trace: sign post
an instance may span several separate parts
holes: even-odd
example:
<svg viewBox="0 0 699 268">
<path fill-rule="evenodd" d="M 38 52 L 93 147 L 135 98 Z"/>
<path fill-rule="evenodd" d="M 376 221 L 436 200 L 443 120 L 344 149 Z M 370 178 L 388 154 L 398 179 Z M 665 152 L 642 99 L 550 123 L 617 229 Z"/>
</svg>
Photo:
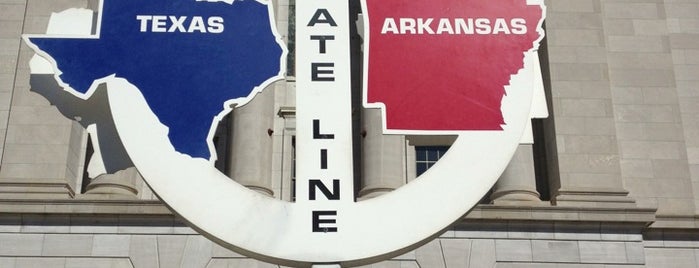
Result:
<svg viewBox="0 0 699 268">
<path fill-rule="evenodd" d="M 349 205 L 354 202 L 352 144 L 351 85 L 349 38 L 349 1 L 308 0 L 296 2 L 296 42 L 297 46 L 296 65 L 296 125 L 296 203 L 308 207 L 309 228 L 314 236 L 333 236 L 343 224 L 343 216 L 337 207 Z"/>
</svg>

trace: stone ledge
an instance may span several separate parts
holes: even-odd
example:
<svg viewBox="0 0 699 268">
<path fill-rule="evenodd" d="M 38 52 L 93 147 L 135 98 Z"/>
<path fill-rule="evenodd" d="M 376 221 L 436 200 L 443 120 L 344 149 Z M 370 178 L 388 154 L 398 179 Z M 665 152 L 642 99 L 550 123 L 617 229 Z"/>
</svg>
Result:
<svg viewBox="0 0 699 268">
<path fill-rule="evenodd" d="M 464 221 L 477 220 L 507 220 L 530 221 L 561 221 L 584 222 L 614 222 L 637 223 L 647 226 L 653 223 L 656 219 L 655 212 L 656 208 L 610 208 L 588 207 L 552 206 L 521 206 L 499 205 L 478 205 L 464 217 Z"/>
<path fill-rule="evenodd" d="M 597 222 L 630 223 L 637 225 L 664 228 L 699 228 L 699 222 L 697 217 L 655 217 L 656 209 L 648 208 L 610 208 L 553 206 L 540 204 L 532 206 L 498 205 L 478 205 L 463 218 L 462 222 L 475 221 L 499 221 L 504 220 L 550 222 Z M 157 200 L 121 200 L 60 199 L 56 200 L 0 200 L 0 216 L 34 214 L 59 217 L 64 215 L 81 216 L 105 216 L 100 218 L 117 217 L 121 215 L 164 216 L 168 218 L 175 217 L 171 211 L 161 202 Z"/>
<path fill-rule="evenodd" d="M 683 215 L 657 215 L 654 223 L 649 227 L 653 228 L 674 229 L 692 229 L 699 228 L 699 215 L 691 215 L 687 216 Z"/>
<path fill-rule="evenodd" d="M 81 199 L 57 199 L 55 200 L 0 200 L 0 215 L 5 214 L 49 214 L 54 215 L 77 214 L 91 215 L 118 214 L 155 215 L 172 215 L 172 213 L 160 200 L 103 200 Z"/>
</svg>

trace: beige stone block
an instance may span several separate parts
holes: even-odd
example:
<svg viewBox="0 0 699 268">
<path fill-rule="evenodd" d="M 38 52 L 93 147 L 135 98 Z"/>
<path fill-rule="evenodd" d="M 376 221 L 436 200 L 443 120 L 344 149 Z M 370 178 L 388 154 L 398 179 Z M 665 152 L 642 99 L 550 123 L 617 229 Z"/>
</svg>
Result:
<svg viewBox="0 0 699 268">
<path fill-rule="evenodd" d="M 643 244 L 640 242 L 625 242 L 626 250 L 627 263 L 640 264 L 645 264 L 645 254 Z"/>
<path fill-rule="evenodd" d="M 676 123 L 648 123 L 645 128 L 647 136 L 649 140 L 664 141 L 674 141 L 679 142 L 684 141 L 683 130 L 683 125 Z"/>
<path fill-rule="evenodd" d="M 5 74 L 11 74 L 15 72 L 15 68 L 17 64 L 17 60 L 16 56 L 12 55 L 0 55 L 0 67 L 0 73 Z M 11 51 L 7 51 L 4 53 L 11 53 Z M 0 53 L 2 50 L 2 48 L 0 48 Z M 5 49 L 8 50 L 10 49 Z"/>
<path fill-rule="evenodd" d="M 663 36 L 608 36 L 607 39 L 608 48 L 610 52 L 643 52 L 650 53 L 669 52 L 670 44 L 668 39 Z"/>
<path fill-rule="evenodd" d="M 552 79 L 558 80 L 581 81 L 593 81 L 606 80 L 608 75 L 608 71 L 605 65 L 600 64 L 564 63 L 556 63 L 551 65 L 551 75 Z"/>
<path fill-rule="evenodd" d="M 603 42 L 601 31 L 594 29 L 553 29 L 547 32 L 549 40 L 549 44 L 552 46 L 601 46 Z"/>
<path fill-rule="evenodd" d="M 614 108 L 615 117 L 618 122 L 631 122 L 654 123 L 679 123 L 679 112 L 678 107 L 671 105 L 615 105 Z"/>
<path fill-rule="evenodd" d="M 584 172 L 576 173 L 569 173 L 566 183 L 571 187 L 590 188 L 588 187 L 601 188 L 620 189 L 622 184 L 621 175 L 619 169 L 615 172 L 605 173 L 588 173 Z M 607 207 L 612 204 L 606 203 Z"/>
<path fill-rule="evenodd" d="M 40 125 L 52 125 L 65 126 L 71 121 L 62 115 L 55 106 L 12 106 L 13 116 L 9 122 L 12 124 L 23 125 L 27 124 Z"/>
<path fill-rule="evenodd" d="M 492 267 L 496 264 L 495 247 L 495 241 L 491 239 L 472 239 L 472 245 L 470 259 L 470 267 L 476 268 L 477 267 Z"/>
<path fill-rule="evenodd" d="M 65 165 L 47 164 L 4 164 L 2 169 L 0 169 L 0 178 L 8 178 L 20 180 L 29 179 L 33 181 L 44 181 L 48 180 L 55 181 L 56 178 L 62 178 L 65 173 Z"/>
<path fill-rule="evenodd" d="M 600 231 L 599 233 L 600 228 L 599 224 L 595 224 L 591 226 L 582 226 L 578 223 L 574 222 L 555 222 L 554 226 L 555 230 L 555 240 L 600 240 L 601 238 Z"/>
<path fill-rule="evenodd" d="M 40 256 L 42 251 L 42 246 L 44 239 L 44 234 L 0 234 L 0 255 L 5 256 Z"/>
<path fill-rule="evenodd" d="M 496 258 L 498 262 L 503 261 L 518 261 L 523 262 L 532 261 L 532 246 L 530 240 L 495 240 Z"/>
<path fill-rule="evenodd" d="M 130 235 L 124 235 L 104 234 L 102 235 L 94 235 L 94 239 L 93 241 L 91 255 L 97 257 L 124 257 L 129 256 L 130 248 Z"/>
<path fill-rule="evenodd" d="M 35 257 L 27 257 L 25 258 L 17 258 L 15 264 L 15 268 L 39 268 L 37 267 L 44 268 L 65 268 L 65 258 L 61 258 L 57 257 L 53 258 Z"/>
<path fill-rule="evenodd" d="M 181 267 L 204 267 L 212 257 L 212 242 L 202 236 L 198 236 L 189 235 L 191 236 L 186 236 L 187 238 L 185 247 L 182 256 Z"/>
<path fill-rule="evenodd" d="M 597 154 L 593 155 L 583 154 L 559 154 L 559 167 L 567 172 L 586 173 L 619 173 L 620 168 L 619 165 L 619 156 L 612 154 Z"/>
<path fill-rule="evenodd" d="M 694 213 L 694 207 L 693 209 L 694 199 L 692 198 L 656 198 L 658 210 L 658 214 L 683 215 L 688 215 Z"/>
<path fill-rule="evenodd" d="M 609 66 L 612 69 L 619 69 L 623 68 L 638 69 L 669 69 L 673 68 L 673 62 L 671 54 L 667 53 L 647 53 L 625 52 L 612 52 L 607 54 L 608 58 Z"/>
<path fill-rule="evenodd" d="M 552 1 L 547 5 L 548 9 L 552 12 L 599 12 L 599 7 L 596 3 L 596 1 L 590 0 L 560 0 L 558 1 Z"/>
<path fill-rule="evenodd" d="M 20 45 L 20 39 L 18 38 L 0 38 L 0 56 L 13 56 L 16 58 L 17 53 Z"/>
<path fill-rule="evenodd" d="M 605 2 L 603 5 L 603 13 L 606 18 L 625 18 L 630 19 L 634 18 L 643 19 L 651 19 L 664 18 L 663 14 L 659 10 L 658 5 L 654 3 L 636 3 L 620 2 L 622 3 Z"/>
<path fill-rule="evenodd" d="M 158 248 L 156 236 L 150 235 L 133 235 L 131 238 L 129 255 L 134 266 L 135 267 L 152 268 L 156 268 L 160 267 L 158 257 Z"/>
<path fill-rule="evenodd" d="M 568 99 L 579 98 L 582 94 L 582 85 L 584 82 L 577 81 L 551 80 L 552 88 L 551 90 L 554 97 L 555 97 L 554 102 L 554 109 L 561 105 L 556 105 L 556 99 Z"/>
<path fill-rule="evenodd" d="M 132 268 L 131 261 L 127 258 L 66 258 L 65 263 L 65 268 Z"/>
<path fill-rule="evenodd" d="M 652 248 L 646 248 L 645 251 L 645 256 L 646 266 L 651 268 L 672 267 L 697 267 L 697 263 L 693 249 L 674 249 Z"/>
<path fill-rule="evenodd" d="M 179 235 L 175 236 L 171 235 L 157 235 L 158 247 L 158 257 L 160 261 L 160 265 L 166 267 L 182 267 L 182 261 L 183 255 L 187 240 L 187 236 L 183 236 Z"/>
<path fill-rule="evenodd" d="M 58 144 L 44 144 L 40 145 L 28 144 L 7 144 L 4 149 L 5 153 L 3 159 L 3 163 L 10 164 L 29 164 L 33 163 L 42 164 L 64 164 L 67 160 L 68 154 L 66 145 Z"/>
<path fill-rule="evenodd" d="M 630 196 L 635 198 L 642 197 L 655 197 L 657 193 L 656 189 L 656 185 L 657 181 L 655 179 L 639 178 L 626 178 L 624 181 L 627 188 L 626 189 L 630 192 Z"/>
<path fill-rule="evenodd" d="M 15 78 L 14 73 L 14 72 L 9 74 L 4 73 L 0 73 L 0 92 L 12 92 L 13 87 Z"/>
<path fill-rule="evenodd" d="M 93 235 L 67 234 L 46 234 L 44 240 L 42 252 L 42 256 L 91 256 L 93 241 Z"/>
<path fill-rule="evenodd" d="M 596 13 L 551 13 L 547 12 L 546 22 L 550 29 L 602 29 L 602 20 L 600 14 Z"/>
<path fill-rule="evenodd" d="M 669 33 L 667 24 L 666 20 L 648 20 L 644 19 L 642 20 L 633 20 L 634 31 L 638 35 L 666 35 Z"/>
<path fill-rule="evenodd" d="M 613 86 L 622 87 L 636 86 L 655 87 L 671 87 L 675 85 L 674 74 L 672 70 L 666 69 L 653 70 L 645 69 L 612 69 L 610 72 L 610 81 Z"/>
<path fill-rule="evenodd" d="M 417 262 L 422 266 L 427 267 L 444 267 L 445 265 L 442 251 L 442 247 L 439 239 L 429 242 L 421 247 L 415 250 L 415 254 Z"/>
<path fill-rule="evenodd" d="M 678 49 L 696 49 L 699 45 L 699 37 L 695 34 L 671 34 L 670 37 L 670 44 L 673 49 L 677 48 Z"/>
<path fill-rule="evenodd" d="M 684 52 L 682 56 L 683 62 L 680 62 L 676 61 L 677 64 L 683 63 L 688 64 L 699 64 L 699 48 L 694 48 L 696 49 L 687 49 L 682 51 Z"/>
<path fill-rule="evenodd" d="M 579 60 L 577 54 L 576 56 L 576 51 L 577 47 L 569 46 L 552 46 L 548 48 L 548 57 L 550 63 L 575 63 Z"/>
<path fill-rule="evenodd" d="M 586 125 L 585 124 L 585 117 L 565 117 L 564 120 L 556 121 L 556 133 L 562 135 L 576 135 L 582 133 L 586 133 L 585 130 Z"/>
<path fill-rule="evenodd" d="M 604 117 L 611 116 L 612 112 L 611 106 L 611 102 L 609 100 L 597 99 L 561 99 L 562 111 L 562 116 L 579 116 L 586 117 L 584 116 L 595 117 Z"/>
<path fill-rule="evenodd" d="M 469 259 L 471 251 L 471 241 L 464 239 L 440 239 L 441 243 L 446 267 L 468 267 L 469 263 Z"/>
<path fill-rule="evenodd" d="M 657 178 L 661 178 L 680 179 L 689 178 L 689 172 L 686 160 L 668 160 L 658 159 L 652 161 L 654 173 Z"/>
<path fill-rule="evenodd" d="M 51 126 L 47 125 L 31 125 L 24 123 L 27 125 L 13 125 L 9 126 L 7 134 L 7 139 L 6 143 L 23 144 L 67 144 L 70 137 L 71 127 L 70 129 L 70 124 Z"/>
<path fill-rule="evenodd" d="M 620 141 L 619 144 L 620 151 L 623 158 L 638 159 L 665 159 L 669 160 L 678 159 L 685 159 L 685 153 L 682 144 L 679 142 L 663 142 L 641 141 Z"/>
<path fill-rule="evenodd" d="M 648 140 L 648 136 L 646 130 L 648 124 L 640 122 L 616 122 L 616 136 L 620 143 L 626 141 L 643 141 Z"/>
<path fill-rule="evenodd" d="M 699 165 L 699 147 L 688 147 L 687 150 L 688 163 L 691 165 Z"/>
<path fill-rule="evenodd" d="M 20 36 L 22 28 L 22 19 L 18 20 L 4 20 L 5 16 L 15 16 L 18 14 L 5 14 L 5 12 L 9 12 L 10 10 L 4 10 L 5 5 L 0 5 L 0 16 L 4 16 L 2 21 L 3 27 L 0 27 L 0 38 L 15 38 Z"/>
<path fill-rule="evenodd" d="M 617 149 L 617 144 L 616 139 L 612 136 L 590 136 L 570 135 L 565 140 L 566 144 L 565 145 L 568 153 L 595 154 L 612 154 L 616 153 Z"/>
<path fill-rule="evenodd" d="M 675 76 L 677 80 L 693 80 L 697 79 L 697 76 L 699 76 L 699 65 L 678 65 L 676 66 L 675 67 Z"/>
<path fill-rule="evenodd" d="M 19 21 L 23 20 L 23 17 L 25 13 L 25 5 L 22 3 L 2 3 L 0 6 L 0 18 L 2 18 L 4 24 L 5 20 L 9 22 L 15 21 Z M 7 36 L 10 37 L 12 36 Z"/>
<path fill-rule="evenodd" d="M 696 18 L 697 14 L 699 14 L 699 4 L 687 2 L 684 3 L 680 2 L 675 3 L 665 3 L 664 7 L 666 14 L 668 18 L 672 17 L 673 18 Z"/>
<path fill-rule="evenodd" d="M 580 261 L 584 263 L 627 263 L 626 250 L 626 246 L 624 242 L 605 242 L 583 241 L 578 242 L 580 249 Z"/>
<path fill-rule="evenodd" d="M 611 89 L 611 93 L 613 100 L 612 100 L 614 104 L 643 104 L 644 100 L 643 89 L 636 87 L 615 87 Z"/>
<path fill-rule="evenodd" d="M 576 263 L 580 261 L 579 250 L 577 241 L 563 241 L 541 240 L 531 240 L 532 248 L 533 261 L 540 262 L 547 262 L 568 263 L 566 262 Z"/>
<path fill-rule="evenodd" d="M 16 266 L 16 258 L 12 257 L 0 257 L 0 267 L 4 267 L 13 268 Z"/>
</svg>

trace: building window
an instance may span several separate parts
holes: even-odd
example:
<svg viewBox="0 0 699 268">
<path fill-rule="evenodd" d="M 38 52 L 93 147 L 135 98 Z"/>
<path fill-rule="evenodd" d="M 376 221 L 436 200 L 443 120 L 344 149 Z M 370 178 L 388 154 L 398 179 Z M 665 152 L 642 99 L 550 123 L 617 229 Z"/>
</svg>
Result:
<svg viewBox="0 0 699 268">
<path fill-rule="evenodd" d="M 419 176 L 435 164 L 446 152 L 449 148 L 449 146 L 415 146 L 416 156 L 416 175 Z"/>
</svg>

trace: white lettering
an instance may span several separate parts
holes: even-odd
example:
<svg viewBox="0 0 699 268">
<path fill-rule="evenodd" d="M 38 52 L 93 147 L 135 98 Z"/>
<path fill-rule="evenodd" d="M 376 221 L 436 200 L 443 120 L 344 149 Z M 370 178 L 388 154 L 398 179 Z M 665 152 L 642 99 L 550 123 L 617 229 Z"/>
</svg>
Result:
<svg viewBox="0 0 699 268">
<path fill-rule="evenodd" d="M 507 35 L 512 34 L 522 35 L 527 33 L 527 23 L 525 19 L 521 18 L 514 18 L 510 19 L 502 18 L 496 18 L 492 19 L 488 18 L 385 18 L 380 34 L 431 34 L 466 35 L 479 34 L 477 35 L 503 34 Z"/>
<path fill-rule="evenodd" d="M 491 30 L 490 23 L 490 19 L 480 18 L 475 20 L 476 33 L 481 34 L 490 34 L 492 29 Z"/>
<path fill-rule="evenodd" d="M 207 22 L 209 26 L 207 29 L 210 33 L 222 33 L 224 30 L 224 23 L 223 25 L 224 19 L 221 17 L 215 16 L 213 17 L 209 17 Z"/>
<path fill-rule="evenodd" d="M 501 33 L 510 34 L 510 30 L 505 19 L 501 18 L 497 18 L 494 25 L 492 34 L 497 34 Z"/>
<path fill-rule="evenodd" d="M 187 17 L 185 16 L 175 17 L 177 16 L 169 16 L 170 21 L 172 24 L 168 30 L 168 32 L 173 32 L 177 31 L 180 32 L 185 32 L 184 22 L 186 21 Z"/>
<path fill-rule="evenodd" d="M 465 20 L 462 18 L 458 18 L 455 20 L 456 28 L 456 34 L 474 34 L 473 19 L 469 18 L 470 19 Z"/>
<path fill-rule="evenodd" d="M 148 31 L 148 26 L 149 22 L 152 18 L 152 16 L 137 15 L 136 18 L 136 19 L 140 21 L 140 32 L 144 32 Z"/>
<path fill-rule="evenodd" d="M 401 18 L 399 19 L 400 23 L 400 32 L 401 34 L 405 34 L 408 32 L 412 33 L 410 34 L 414 34 L 416 33 L 416 29 L 415 28 L 416 24 L 415 19 L 409 18 Z"/>
<path fill-rule="evenodd" d="M 183 16 L 145 15 L 137 15 L 136 18 L 139 22 L 139 32 L 170 33 L 191 33 L 195 32 L 206 33 L 213 33 L 218 34 L 224 32 L 224 18 L 219 16 L 214 16 L 206 18 L 199 16 L 191 16 L 193 17 Z"/>
<path fill-rule="evenodd" d="M 511 23 L 512 33 L 520 35 L 525 34 L 527 33 L 526 20 L 522 18 L 516 18 L 512 19 L 510 23 Z"/>
<path fill-rule="evenodd" d="M 153 21 L 151 29 L 152 32 L 165 32 L 168 30 L 166 29 L 167 23 L 167 17 L 165 16 L 153 16 Z"/>
<path fill-rule="evenodd" d="M 454 32 L 450 22 L 449 19 L 443 18 L 439 21 L 437 32 L 435 33 L 440 34 L 446 33 L 450 34 L 454 34 Z"/>
<path fill-rule="evenodd" d="M 206 28 L 202 17 L 198 16 L 194 16 L 196 17 L 193 17 L 188 29 L 187 32 L 192 33 L 195 31 L 198 31 L 202 33 L 206 33 Z"/>
<path fill-rule="evenodd" d="M 399 34 L 399 31 L 395 21 L 393 18 L 386 18 L 383 25 L 381 32 L 381 34 L 385 34 L 389 32 L 395 34 Z"/>
<path fill-rule="evenodd" d="M 427 20 L 421 19 L 423 18 L 418 18 L 417 21 L 418 29 L 418 33 L 423 34 L 423 33 L 434 34 L 434 32 L 430 26 L 433 20 L 432 18 L 428 18 Z"/>
</svg>

